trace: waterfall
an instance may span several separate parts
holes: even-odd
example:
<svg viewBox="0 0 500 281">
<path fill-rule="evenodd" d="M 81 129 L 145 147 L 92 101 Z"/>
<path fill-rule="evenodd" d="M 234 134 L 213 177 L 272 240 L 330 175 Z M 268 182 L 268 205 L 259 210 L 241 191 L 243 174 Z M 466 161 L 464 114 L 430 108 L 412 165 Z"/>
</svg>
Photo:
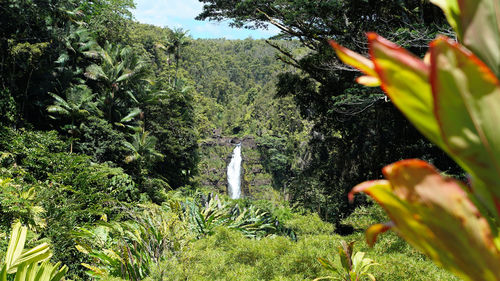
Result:
<svg viewBox="0 0 500 281">
<path fill-rule="evenodd" d="M 227 169 L 228 189 L 229 196 L 233 199 L 238 199 L 241 195 L 241 164 L 242 160 L 241 153 L 241 143 L 236 145 L 233 151 L 232 157 Z"/>
</svg>

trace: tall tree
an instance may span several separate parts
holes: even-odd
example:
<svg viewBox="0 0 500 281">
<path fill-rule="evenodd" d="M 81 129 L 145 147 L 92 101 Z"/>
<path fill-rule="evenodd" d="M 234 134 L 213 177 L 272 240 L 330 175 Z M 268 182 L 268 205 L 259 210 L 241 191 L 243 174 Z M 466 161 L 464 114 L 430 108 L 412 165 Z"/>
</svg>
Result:
<svg viewBox="0 0 500 281">
<path fill-rule="evenodd" d="M 174 88 L 177 87 L 178 72 L 180 59 L 181 59 L 181 50 L 190 43 L 189 37 L 187 36 L 188 32 L 187 30 L 183 30 L 182 28 L 175 28 L 172 32 L 167 39 L 167 44 L 168 48 L 174 55 L 176 65 L 175 69 Z"/>
<path fill-rule="evenodd" d="M 99 50 L 98 54 L 100 61 L 87 67 L 85 74 L 86 77 L 97 82 L 97 85 L 100 96 L 98 105 L 101 110 L 104 117 L 114 125 L 127 120 L 140 113 L 140 111 L 131 109 L 137 106 L 136 92 L 142 89 L 140 83 L 146 83 L 145 78 L 149 75 L 145 62 L 140 59 L 129 47 L 107 43 L 104 47 Z"/>
<path fill-rule="evenodd" d="M 132 135 L 132 142 L 126 141 L 125 140 L 124 145 L 129 151 L 129 155 L 123 160 L 127 163 L 137 163 L 139 175 L 146 175 L 148 172 L 148 168 L 150 168 L 154 165 L 156 161 L 160 160 L 165 156 L 156 150 L 156 146 L 157 140 L 154 136 L 151 136 L 149 132 L 145 131 L 144 127 L 140 127 L 134 135 Z"/>
</svg>

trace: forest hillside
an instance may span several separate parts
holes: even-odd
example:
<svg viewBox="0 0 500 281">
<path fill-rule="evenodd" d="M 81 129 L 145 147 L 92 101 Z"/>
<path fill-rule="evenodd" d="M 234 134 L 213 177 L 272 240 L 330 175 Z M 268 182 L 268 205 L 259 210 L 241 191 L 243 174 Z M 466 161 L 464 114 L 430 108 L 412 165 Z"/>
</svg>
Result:
<svg viewBox="0 0 500 281">
<path fill-rule="evenodd" d="M 365 88 L 353 83 L 357 73 L 340 63 L 326 40 L 332 38 L 363 53 L 366 49 L 359 39 L 367 29 L 402 40 L 397 42 L 423 57 L 425 44 L 440 31 L 449 29 L 440 10 L 423 1 L 293 1 L 253 1 L 261 13 L 255 13 L 247 4 L 235 6 L 224 0 L 199 1 L 206 4 L 198 19 L 228 20 L 236 27 L 261 28 L 278 20 L 282 34 L 268 40 L 194 39 L 186 29 L 154 26 L 135 21 L 130 11 L 135 7 L 132 0 L 78 0 L 44 1 L 6 0 L 0 4 L 0 258 L 4 280 L 29 280 L 25 272 L 45 272 L 50 280 L 311 280 L 343 270 L 342 241 L 352 241 L 350 254 L 365 252 L 368 272 L 379 280 L 459 280 L 413 248 L 393 232 L 384 234 L 372 249 L 365 241 L 363 231 L 373 223 L 389 221 L 382 208 L 363 195 L 350 203 L 347 196 L 352 187 L 365 180 L 381 178 L 383 165 L 405 158 L 420 158 L 431 162 L 443 172 L 462 179 L 465 173 L 445 154 L 421 135 L 377 88 Z M 240 197 L 231 199 L 228 189 L 228 166 L 239 143 L 241 147 Z M 37 246 L 44 251 L 25 252 Z"/>
</svg>

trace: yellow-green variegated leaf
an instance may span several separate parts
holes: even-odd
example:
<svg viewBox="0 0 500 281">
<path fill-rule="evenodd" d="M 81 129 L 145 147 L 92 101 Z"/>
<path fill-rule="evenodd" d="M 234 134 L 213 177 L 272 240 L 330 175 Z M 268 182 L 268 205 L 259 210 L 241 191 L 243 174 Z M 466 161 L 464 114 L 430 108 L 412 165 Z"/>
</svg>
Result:
<svg viewBox="0 0 500 281">
<path fill-rule="evenodd" d="M 357 78 L 358 83 L 366 86 L 375 87 L 380 86 L 380 81 L 376 72 L 375 71 L 373 62 L 369 59 L 357 53 L 338 44 L 335 41 L 331 40 L 329 42 L 334 49 L 336 53 L 340 60 L 349 65 L 363 72 L 366 75 Z"/>
<path fill-rule="evenodd" d="M 370 53 L 383 89 L 387 94 L 395 105 L 415 126 L 420 132 L 432 141 L 445 149 L 442 144 L 442 140 L 439 131 L 438 124 L 433 114 L 433 100 L 429 80 L 429 67 L 421 60 L 404 49 L 385 39 L 374 33 L 368 33 L 368 39 L 370 47 Z"/>
<path fill-rule="evenodd" d="M 432 2 L 440 7 L 445 13 L 450 24 L 455 30 L 460 42 L 475 53 L 479 58 L 489 66 L 498 78 L 500 75 L 500 31 L 499 27 L 500 21 L 500 2 L 497 0 L 432 0 Z"/>
<path fill-rule="evenodd" d="M 431 258 L 438 264 L 460 276 L 465 280 L 476 281 L 498 281 L 500 277 L 500 254 L 494 243 L 492 235 L 488 222 L 470 200 L 462 183 L 442 176 L 432 166 L 421 160 L 404 160 L 385 167 L 383 171 L 387 180 L 381 180 L 362 183 L 354 188 L 350 193 L 364 192 L 374 198 L 386 211 L 393 223 L 393 229 L 408 242 Z M 386 230 L 381 226 L 379 230 Z"/>
<path fill-rule="evenodd" d="M 367 244 L 371 247 L 374 245 L 377 239 L 378 235 L 387 231 L 392 228 L 393 224 L 392 221 L 391 223 L 377 224 L 375 224 L 371 226 L 367 229 L 365 233 L 366 239 Z"/>
<path fill-rule="evenodd" d="M 499 81 L 489 68 L 471 53 L 456 43 L 444 37 L 440 37 L 431 43 L 431 81 L 435 104 L 435 115 L 440 125 L 441 134 L 450 154 L 474 178 L 473 185 L 474 191 L 493 214 L 497 214 L 496 203 L 500 197 L 500 132 L 499 128 L 500 114 L 500 88 Z"/>
</svg>

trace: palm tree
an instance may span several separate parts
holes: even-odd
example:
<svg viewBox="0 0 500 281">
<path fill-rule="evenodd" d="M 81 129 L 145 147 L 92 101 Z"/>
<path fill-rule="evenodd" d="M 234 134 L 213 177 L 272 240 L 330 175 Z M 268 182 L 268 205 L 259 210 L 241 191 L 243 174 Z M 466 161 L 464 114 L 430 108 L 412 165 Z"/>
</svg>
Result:
<svg viewBox="0 0 500 281">
<path fill-rule="evenodd" d="M 145 84 L 148 73 L 146 63 L 135 54 L 130 47 L 124 47 L 107 43 L 104 48 L 100 48 L 97 53 L 100 60 L 100 64 L 93 64 L 89 66 L 84 74 L 87 78 L 98 82 L 100 88 L 101 94 L 99 107 L 102 111 L 102 115 L 111 123 L 116 125 L 118 120 L 119 121 L 126 115 L 130 113 L 130 107 L 138 103 L 135 94 L 142 84 Z"/>
<path fill-rule="evenodd" d="M 138 166 L 140 173 L 142 174 L 147 165 L 151 165 L 156 161 L 164 158 L 164 155 L 158 152 L 155 147 L 157 140 L 154 136 L 151 136 L 149 132 L 145 130 L 142 126 L 132 137 L 132 142 L 125 141 L 124 146 L 129 150 L 131 154 L 126 157 L 124 161 L 127 163 L 136 162 Z"/>
<path fill-rule="evenodd" d="M 90 113 L 94 105 L 92 102 L 93 97 L 95 96 L 89 88 L 85 85 L 77 85 L 70 88 L 66 93 L 66 100 L 63 98 L 53 93 L 49 93 L 55 100 L 54 104 L 47 107 L 47 111 L 50 113 L 62 116 L 69 117 L 71 123 L 68 127 L 68 131 L 71 136 L 70 153 L 72 153 L 73 147 L 73 141 L 76 136 L 81 123 Z"/>
<path fill-rule="evenodd" d="M 176 87 L 177 83 L 178 72 L 180 57 L 181 59 L 181 49 L 186 46 L 190 44 L 189 37 L 187 36 L 188 32 L 188 30 L 184 30 L 181 28 L 175 28 L 172 32 L 167 40 L 167 47 L 168 45 L 170 50 L 174 55 L 174 57 L 176 61 L 176 67 L 174 83 L 174 87 Z"/>
</svg>

